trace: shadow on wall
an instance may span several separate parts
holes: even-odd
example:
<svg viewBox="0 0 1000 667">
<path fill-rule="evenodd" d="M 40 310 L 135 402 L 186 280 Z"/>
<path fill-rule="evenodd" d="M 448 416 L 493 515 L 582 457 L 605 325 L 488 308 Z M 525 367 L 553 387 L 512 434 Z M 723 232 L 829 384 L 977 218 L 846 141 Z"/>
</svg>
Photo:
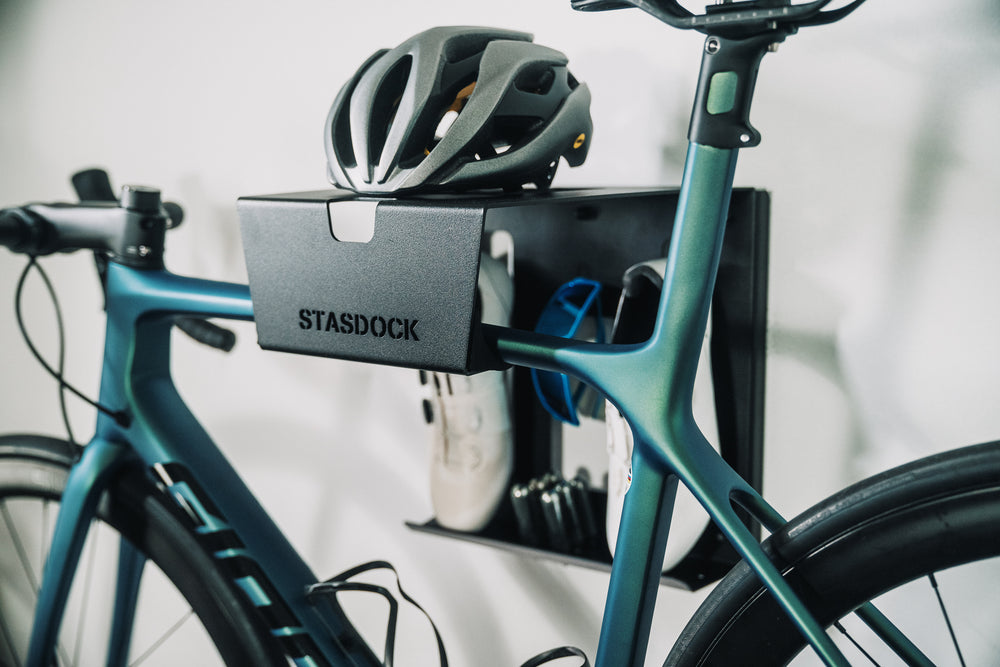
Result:
<svg viewBox="0 0 1000 667">
<path fill-rule="evenodd" d="M 978 331 L 1000 325 L 1000 310 L 987 292 L 1000 276 L 980 244 L 996 247 L 996 186 L 998 173 L 985 137 L 997 137 L 990 117 L 1000 100 L 1000 51 L 995 36 L 1000 25 L 1000 5 L 987 0 L 952 14 L 941 4 L 943 25 L 933 27 L 950 38 L 936 42 L 944 48 L 917 47 L 905 50 L 905 71 L 918 77 L 919 85 L 908 144 L 902 147 L 905 169 L 894 216 L 883 221 L 886 231 L 880 280 L 871 285 L 862 305 L 838 331 L 848 395 L 863 429 L 853 458 L 861 463 L 857 474 L 867 474 L 901 460 L 962 444 L 965 431 L 974 439 L 987 434 L 988 423 L 979 412 L 1000 396 L 971 393 L 962 381 L 985 376 L 983 362 L 995 372 L 1000 368 L 982 356 L 998 351 Z M 892 41 L 906 42 L 905 31 L 899 31 Z M 979 384 L 984 392 L 997 384 L 989 381 Z"/>
</svg>

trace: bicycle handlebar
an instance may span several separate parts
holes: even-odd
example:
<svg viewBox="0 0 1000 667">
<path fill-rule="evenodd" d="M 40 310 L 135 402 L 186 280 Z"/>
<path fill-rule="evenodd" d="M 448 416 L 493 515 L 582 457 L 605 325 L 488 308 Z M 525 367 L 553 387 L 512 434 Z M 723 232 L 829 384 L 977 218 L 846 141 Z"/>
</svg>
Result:
<svg viewBox="0 0 1000 667">
<path fill-rule="evenodd" d="M 42 227 L 32 220 L 25 209 L 7 209 L 0 211 L 0 245 L 8 248 L 14 252 L 25 253 L 29 252 L 32 247 L 42 245 L 43 241 L 38 237 Z"/>
<path fill-rule="evenodd" d="M 102 170 L 92 169 L 74 174 L 72 182 L 81 200 L 80 204 L 58 203 L 36 203 L 0 210 L 0 244 L 14 252 L 35 256 L 86 249 L 94 250 L 103 284 L 108 258 L 137 268 L 162 269 L 165 231 L 179 225 L 183 219 L 183 210 L 178 204 L 160 201 L 160 193 L 156 189 L 137 186 L 124 186 L 120 202 L 115 196 L 107 174 Z M 235 345 L 235 333 L 199 318 L 179 317 L 174 321 L 177 327 L 199 343 L 228 352 Z"/>
<path fill-rule="evenodd" d="M 126 188 L 122 203 L 84 202 L 79 204 L 59 203 L 35 203 L 0 211 L 0 242 L 15 252 L 33 255 L 46 255 L 58 252 L 71 252 L 82 249 L 91 249 L 108 253 L 118 261 L 129 265 L 150 268 L 162 268 L 163 237 L 170 218 L 165 208 L 160 204 L 158 191 L 146 188 Z"/>
</svg>

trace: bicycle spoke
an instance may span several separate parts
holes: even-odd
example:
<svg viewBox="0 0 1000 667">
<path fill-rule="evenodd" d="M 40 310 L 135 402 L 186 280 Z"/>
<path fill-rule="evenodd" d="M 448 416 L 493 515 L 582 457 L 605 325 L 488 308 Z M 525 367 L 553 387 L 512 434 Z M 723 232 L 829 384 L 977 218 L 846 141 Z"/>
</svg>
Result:
<svg viewBox="0 0 1000 667">
<path fill-rule="evenodd" d="M 29 555 L 5 500 L 0 503 L 0 512 L 2 516 L 13 546 L 35 599 L 36 603 L 40 589 L 39 583 Z M 49 528 L 48 509 L 51 501 L 46 500 L 43 504 L 42 515 L 43 530 L 40 548 L 42 555 L 41 563 L 43 567 L 49 553 L 46 546 L 50 532 Z M 60 640 L 56 646 L 56 656 L 57 664 L 76 664 L 69 661 L 66 651 Z M 18 660 L 12 637 L 4 624 L 4 634 L 11 647 L 11 652 L 15 660 Z"/>
<path fill-rule="evenodd" d="M 2 629 L 4 640 L 9 649 L 11 660 L 13 658 L 15 667 L 22 667 L 22 663 L 20 660 L 14 645 L 13 639 L 7 626 L 6 623 L 2 623 Z"/>
<path fill-rule="evenodd" d="M 14 667 L 22 667 L 23 664 L 19 658 L 13 637 L 7 624 L 1 617 L 0 620 L 0 632 L 2 632 L 4 641 L 8 651 L 9 651 L 9 656 L 14 662 Z"/>
<path fill-rule="evenodd" d="M 928 578 L 936 596 L 955 650 L 960 664 L 963 667 L 966 665 L 953 627 L 947 610 L 940 592 L 936 578 L 933 573 L 929 573 Z"/>
<path fill-rule="evenodd" d="M 135 660 L 129 663 L 129 667 L 135 667 L 139 665 L 147 659 L 151 655 L 181 627 L 186 621 L 194 616 L 194 609 L 189 609 L 187 613 L 176 622 L 158 639 Z"/>
<path fill-rule="evenodd" d="M 21 566 L 36 600 L 39 592 L 38 580 L 34 570 L 31 565 L 31 560 L 23 541 L 12 517 L 6 499 L 0 505 L 0 512 Z M 5 623 L 4 626 L 4 634 L 10 646 L 14 659 L 18 661 L 15 645 Z M 67 663 L 65 653 L 60 644 L 57 648 L 62 654 L 62 662 Z M 46 542 L 43 535 L 42 543 Z"/>
<path fill-rule="evenodd" d="M 0 508 L 3 518 L 19 560 L 28 580 L 33 592 L 37 595 L 39 591 L 39 587 L 29 557 L 8 509 L 6 501 L 4 501 Z"/>
<path fill-rule="evenodd" d="M 879 667 L 878 662 L 862 647 L 839 621 L 834 623 L 834 627 L 853 644 L 855 648 L 871 662 L 875 667 Z"/>
</svg>

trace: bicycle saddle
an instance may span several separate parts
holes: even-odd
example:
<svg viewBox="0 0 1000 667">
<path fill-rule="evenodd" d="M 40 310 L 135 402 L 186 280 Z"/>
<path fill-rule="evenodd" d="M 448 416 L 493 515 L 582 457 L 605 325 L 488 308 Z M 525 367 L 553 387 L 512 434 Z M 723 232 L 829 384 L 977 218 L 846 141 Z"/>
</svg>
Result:
<svg viewBox="0 0 1000 667">
<path fill-rule="evenodd" d="M 687 9 L 676 0 L 571 0 L 572 8 L 581 11 L 600 11 L 631 8 L 639 8 L 671 26 L 683 29 L 693 29 L 703 33 L 734 39 L 740 39 L 780 28 L 789 33 L 794 32 L 800 27 L 828 24 L 844 18 L 866 0 L 851 0 L 834 9 L 824 9 L 835 0 L 811 0 L 806 2 L 794 3 L 790 0 L 723 0 L 717 4 L 706 7 L 705 13 L 697 14 Z"/>
</svg>

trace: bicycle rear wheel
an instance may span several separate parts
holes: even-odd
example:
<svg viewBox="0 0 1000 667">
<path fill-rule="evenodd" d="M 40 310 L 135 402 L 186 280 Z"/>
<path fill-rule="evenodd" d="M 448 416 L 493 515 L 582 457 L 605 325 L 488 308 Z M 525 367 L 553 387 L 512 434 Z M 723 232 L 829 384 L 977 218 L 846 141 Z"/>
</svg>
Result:
<svg viewBox="0 0 1000 667">
<path fill-rule="evenodd" d="M 1000 613 L 994 593 L 1000 573 L 1000 459 L 1000 443 L 988 443 L 932 456 L 860 482 L 803 513 L 765 543 L 765 548 L 806 604 L 842 647 L 852 664 L 902 664 L 851 612 L 870 599 L 936 664 L 994 665 L 1000 661 L 1000 645 L 995 630 Z M 686 627 L 666 661 L 666 665 L 786 665 L 802 652 L 799 660 L 809 664 L 814 657 L 800 635 L 748 567 L 740 563 L 720 582 Z M 992 610 L 985 614 L 980 607 L 962 612 L 954 602 L 957 586 L 983 591 L 977 602 L 992 602 Z"/>
<path fill-rule="evenodd" d="M 140 592 L 138 612 L 127 664 L 158 665 L 186 664 L 271 665 L 288 663 L 255 613 L 230 582 L 220 573 L 146 475 L 134 470 L 119 475 L 100 504 L 99 517 L 91 526 L 56 649 L 58 665 L 105 664 L 119 539 L 127 539 L 147 556 Z M 39 580 L 66 478 L 77 451 L 67 442 L 39 436 L 4 436 L 0 438 L 0 665 L 22 665 L 25 659 Z"/>
</svg>

